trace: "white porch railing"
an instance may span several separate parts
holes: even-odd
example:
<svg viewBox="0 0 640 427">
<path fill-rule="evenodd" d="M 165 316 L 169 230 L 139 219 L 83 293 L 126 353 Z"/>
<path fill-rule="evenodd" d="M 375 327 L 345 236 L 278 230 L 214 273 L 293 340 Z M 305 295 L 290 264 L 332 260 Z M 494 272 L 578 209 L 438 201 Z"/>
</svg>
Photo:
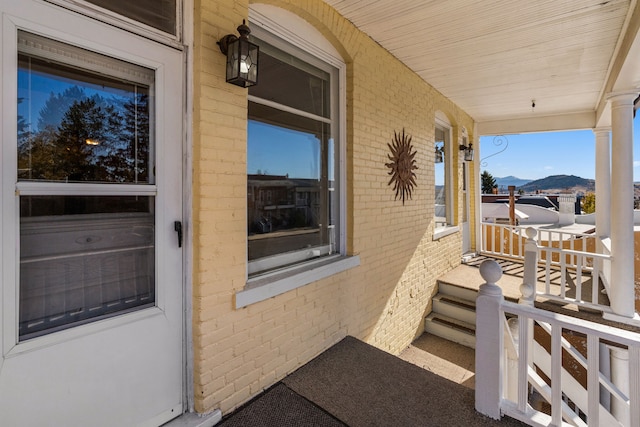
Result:
<svg viewBox="0 0 640 427">
<path fill-rule="evenodd" d="M 506 258 L 524 260 L 524 245 L 526 237 L 526 231 L 531 226 L 519 226 L 495 223 L 482 223 L 482 241 L 481 250 L 483 254 Z M 572 232 L 559 229 L 552 229 L 538 228 L 535 240 L 540 247 L 556 248 L 579 252 L 590 253 L 596 253 L 595 234 Z M 559 259 L 554 258 L 551 265 L 560 266 Z"/>
<path fill-rule="evenodd" d="M 595 236 L 591 234 L 569 232 L 560 230 L 545 229 L 497 224 L 482 223 L 482 254 L 525 261 L 525 274 L 530 274 L 524 280 L 535 287 L 537 296 L 566 303 L 574 304 L 606 312 L 611 311 L 607 303 L 602 302 L 599 285 L 601 279 L 605 289 L 608 293 L 611 255 L 607 253 L 596 253 L 597 247 L 606 252 L 606 242 L 599 242 Z M 544 287 L 537 287 L 539 269 L 542 269 Z M 591 279 L 591 291 L 587 293 L 585 283 Z"/>
<path fill-rule="evenodd" d="M 495 284 L 503 274 L 499 266 L 494 260 L 487 260 L 481 265 L 480 272 L 486 283 L 481 286 L 476 304 L 476 410 L 494 419 L 507 415 L 534 426 L 607 426 L 640 427 L 640 334 L 541 310 L 526 303 L 533 292 L 527 284 L 523 284 L 523 304 L 515 304 L 504 300 L 501 289 Z M 614 385 L 600 369 L 601 347 L 611 348 L 612 352 L 623 353 L 628 360 L 626 371 L 612 376 L 626 379 Z M 547 402 L 548 411 L 537 408 L 531 397 L 538 396 Z M 568 338 L 584 345 L 585 355 L 569 342 Z M 515 338 L 508 323 L 517 323 Z M 534 340 L 534 330 L 538 337 L 546 335 L 546 339 Z"/>
</svg>

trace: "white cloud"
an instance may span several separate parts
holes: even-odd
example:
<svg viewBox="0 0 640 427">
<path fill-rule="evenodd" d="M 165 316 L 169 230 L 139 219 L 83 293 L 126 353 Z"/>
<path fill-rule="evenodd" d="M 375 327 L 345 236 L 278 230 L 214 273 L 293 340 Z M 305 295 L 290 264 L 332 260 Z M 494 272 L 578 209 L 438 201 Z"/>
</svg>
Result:
<svg viewBox="0 0 640 427">
<path fill-rule="evenodd" d="M 640 165 L 640 161 L 634 161 L 633 163 L 633 167 L 639 167 Z"/>
<path fill-rule="evenodd" d="M 554 168 L 551 166 L 546 166 L 545 165 L 544 170 L 551 170 Z"/>
</svg>

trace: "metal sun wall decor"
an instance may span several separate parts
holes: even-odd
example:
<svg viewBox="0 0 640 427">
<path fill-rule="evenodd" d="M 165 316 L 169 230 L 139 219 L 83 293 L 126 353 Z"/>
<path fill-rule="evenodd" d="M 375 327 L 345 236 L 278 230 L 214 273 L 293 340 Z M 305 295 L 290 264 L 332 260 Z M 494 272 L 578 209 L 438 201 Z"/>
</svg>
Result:
<svg viewBox="0 0 640 427">
<path fill-rule="evenodd" d="M 404 127 L 401 134 L 394 131 L 394 138 L 391 144 L 387 144 L 391 152 L 388 157 L 391 162 L 384 165 L 390 169 L 388 173 L 391 177 L 387 185 L 394 184 L 393 190 L 395 190 L 395 200 L 401 197 L 404 206 L 405 199 L 411 199 L 413 188 L 417 185 L 414 170 L 418 169 L 415 159 L 417 151 L 413 151 L 411 143 L 412 136 L 405 135 Z"/>
</svg>

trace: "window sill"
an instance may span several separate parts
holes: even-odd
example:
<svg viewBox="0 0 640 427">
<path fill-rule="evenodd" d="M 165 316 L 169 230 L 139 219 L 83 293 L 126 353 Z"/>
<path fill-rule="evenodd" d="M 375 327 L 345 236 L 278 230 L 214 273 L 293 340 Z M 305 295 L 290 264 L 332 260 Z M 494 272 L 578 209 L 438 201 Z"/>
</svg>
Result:
<svg viewBox="0 0 640 427">
<path fill-rule="evenodd" d="M 457 226 L 444 226 L 446 227 L 441 227 L 436 229 L 434 232 L 433 236 L 433 240 L 438 240 L 444 237 L 455 233 L 459 231 L 459 227 Z"/>
<path fill-rule="evenodd" d="M 236 309 L 244 307 L 301 287 L 311 283 L 361 265 L 359 256 L 344 256 L 338 255 L 336 256 L 324 258 L 316 264 L 311 266 L 307 263 L 285 271 L 249 279 L 244 289 L 236 293 L 235 303 Z"/>
</svg>

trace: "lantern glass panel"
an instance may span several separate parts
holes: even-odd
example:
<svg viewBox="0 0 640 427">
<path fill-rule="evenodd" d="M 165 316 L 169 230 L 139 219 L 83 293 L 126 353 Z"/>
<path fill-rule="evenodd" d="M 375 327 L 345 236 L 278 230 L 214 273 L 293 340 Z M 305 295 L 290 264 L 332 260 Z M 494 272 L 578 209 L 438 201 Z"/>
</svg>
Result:
<svg viewBox="0 0 640 427">
<path fill-rule="evenodd" d="M 468 148 L 464 150 L 464 160 L 467 161 L 473 161 L 473 155 L 474 153 L 472 148 L 470 147 L 468 147 Z"/>
<path fill-rule="evenodd" d="M 247 64 L 247 80 L 255 84 L 257 83 L 258 75 L 258 60 L 259 50 L 258 46 L 252 43 L 248 43 L 249 48 L 248 53 L 245 63 Z"/>
<path fill-rule="evenodd" d="M 239 68 L 238 45 L 238 39 L 228 44 L 227 62 L 226 77 L 226 82 L 231 82 L 238 77 L 239 73 Z"/>
<path fill-rule="evenodd" d="M 227 57 L 227 70 L 226 81 L 233 84 L 243 87 L 248 87 L 257 84 L 258 57 L 259 51 L 258 46 L 245 39 L 240 38 L 229 43 Z"/>
</svg>

